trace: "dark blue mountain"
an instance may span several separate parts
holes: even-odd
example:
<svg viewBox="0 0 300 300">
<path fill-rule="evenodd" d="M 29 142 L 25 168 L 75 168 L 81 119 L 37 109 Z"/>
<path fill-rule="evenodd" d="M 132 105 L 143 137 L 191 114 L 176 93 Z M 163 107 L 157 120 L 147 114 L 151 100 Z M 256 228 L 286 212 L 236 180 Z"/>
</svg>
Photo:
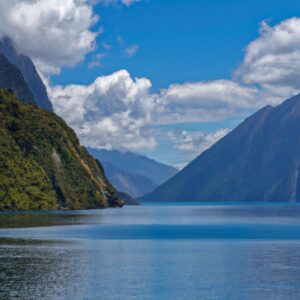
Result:
<svg viewBox="0 0 300 300">
<path fill-rule="evenodd" d="M 12 90 L 23 103 L 30 104 L 36 104 L 33 95 L 30 90 L 20 70 L 14 65 L 9 62 L 4 55 L 0 53 L 0 89 L 8 89 Z"/>
<path fill-rule="evenodd" d="M 293 202 L 300 201 L 300 94 L 275 107 L 267 106 L 248 118 L 238 127 L 202 154 L 174 177 L 151 193 L 141 198 L 142 201 L 232 201 L 240 202 L 257 201 L 280 201 Z"/>
<path fill-rule="evenodd" d="M 33 63 L 29 57 L 25 55 L 18 53 L 15 48 L 12 42 L 9 38 L 3 38 L 0 42 L 0 53 L 2 53 L 10 63 L 16 66 L 21 72 L 33 96 L 36 103 L 39 107 L 49 111 L 53 111 L 52 105 L 48 97 L 47 93 L 46 88 L 37 71 Z"/>
</svg>

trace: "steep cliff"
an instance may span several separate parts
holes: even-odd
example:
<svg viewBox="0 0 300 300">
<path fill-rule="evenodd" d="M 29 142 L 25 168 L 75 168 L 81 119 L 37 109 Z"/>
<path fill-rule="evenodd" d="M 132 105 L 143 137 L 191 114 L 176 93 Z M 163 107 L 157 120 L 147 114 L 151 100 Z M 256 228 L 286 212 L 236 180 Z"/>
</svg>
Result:
<svg viewBox="0 0 300 300">
<path fill-rule="evenodd" d="M 34 100 L 39 107 L 45 109 L 49 111 L 53 111 L 53 108 L 48 96 L 46 88 L 37 71 L 35 66 L 32 61 L 28 56 L 21 54 L 17 52 L 11 39 L 5 37 L 0 40 L 0 53 L 2 53 L 9 62 L 19 69 L 23 76 L 33 96 Z"/>
<path fill-rule="evenodd" d="M 12 92 L 0 89 L 0 210 L 56 209 L 78 209 L 101 208 L 119 206 L 123 204 L 117 197 L 114 189 L 106 178 L 101 163 L 90 156 L 84 147 L 80 146 L 78 139 L 73 130 L 68 127 L 64 121 L 53 113 L 40 109 L 35 106 L 21 103 Z"/>
<path fill-rule="evenodd" d="M 6 88 L 14 91 L 18 97 L 23 103 L 32 104 L 36 104 L 33 95 L 28 87 L 28 86 L 22 74 L 18 68 L 7 60 L 4 55 L 0 53 L 0 89 Z"/>
</svg>

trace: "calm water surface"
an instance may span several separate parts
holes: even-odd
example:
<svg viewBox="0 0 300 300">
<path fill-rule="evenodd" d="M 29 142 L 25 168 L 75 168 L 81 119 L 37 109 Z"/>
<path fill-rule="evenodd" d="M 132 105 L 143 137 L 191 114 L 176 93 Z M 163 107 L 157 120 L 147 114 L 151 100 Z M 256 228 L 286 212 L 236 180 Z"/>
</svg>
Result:
<svg viewBox="0 0 300 300">
<path fill-rule="evenodd" d="M 181 204 L 156 204 L 116 209 L 64 212 L 38 213 L 0 214 L 0 299 L 166 299 L 290 299 L 300 299 L 300 206 L 279 204 L 262 205 L 256 204 L 247 205 Z"/>
</svg>

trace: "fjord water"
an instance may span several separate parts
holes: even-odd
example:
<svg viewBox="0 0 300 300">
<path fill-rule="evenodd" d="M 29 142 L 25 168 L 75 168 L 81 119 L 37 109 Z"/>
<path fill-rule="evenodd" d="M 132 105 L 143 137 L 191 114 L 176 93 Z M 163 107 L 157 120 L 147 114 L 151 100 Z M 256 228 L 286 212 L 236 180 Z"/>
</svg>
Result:
<svg viewBox="0 0 300 300">
<path fill-rule="evenodd" d="M 161 204 L 157 203 L 133 207 L 115 209 L 63 212 L 62 211 L 12 214 L 2 212 L 0 219 L 0 299 L 18 298 L 25 299 L 300 299 L 300 206 L 285 204 L 207 204 L 191 203 Z M 15 227 L 10 230 L 4 227 Z"/>
</svg>

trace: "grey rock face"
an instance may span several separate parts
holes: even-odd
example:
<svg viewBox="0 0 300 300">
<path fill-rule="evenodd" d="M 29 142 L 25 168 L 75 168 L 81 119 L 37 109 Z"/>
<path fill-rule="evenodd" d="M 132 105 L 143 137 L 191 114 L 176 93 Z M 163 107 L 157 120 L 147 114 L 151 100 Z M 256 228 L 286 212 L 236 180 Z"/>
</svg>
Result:
<svg viewBox="0 0 300 300">
<path fill-rule="evenodd" d="M 0 53 L 0 89 L 8 89 L 12 90 L 23 103 L 30 104 L 36 104 L 33 95 L 30 90 L 20 70 L 14 65 L 9 62 L 4 55 Z"/>
<path fill-rule="evenodd" d="M 17 53 L 17 52 L 12 42 L 9 38 L 3 38 L 0 42 L 0 52 L 6 57 L 9 62 L 17 67 L 21 72 L 36 102 L 39 107 L 49 111 L 53 111 L 53 108 L 47 94 L 46 88 L 37 71 L 33 63 L 29 57 L 25 55 Z"/>
</svg>

